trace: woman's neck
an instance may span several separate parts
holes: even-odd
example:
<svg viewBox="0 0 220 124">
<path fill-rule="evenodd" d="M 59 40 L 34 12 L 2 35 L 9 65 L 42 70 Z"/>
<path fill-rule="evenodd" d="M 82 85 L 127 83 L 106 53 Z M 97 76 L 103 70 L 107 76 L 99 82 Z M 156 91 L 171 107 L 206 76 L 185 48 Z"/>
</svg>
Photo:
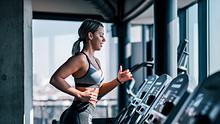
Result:
<svg viewBox="0 0 220 124">
<path fill-rule="evenodd" d="M 87 53 L 88 56 L 93 57 L 94 57 L 94 50 L 90 49 L 83 48 L 82 51 L 86 53 Z"/>
</svg>

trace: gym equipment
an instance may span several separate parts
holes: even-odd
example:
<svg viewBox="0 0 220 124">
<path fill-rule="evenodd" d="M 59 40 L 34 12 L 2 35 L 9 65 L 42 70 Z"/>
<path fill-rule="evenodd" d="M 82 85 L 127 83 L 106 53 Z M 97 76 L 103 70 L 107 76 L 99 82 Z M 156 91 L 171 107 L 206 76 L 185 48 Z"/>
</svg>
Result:
<svg viewBox="0 0 220 124">
<path fill-rule="evenodd" d="M 132 99 L 130 104 L 119 113 L 115 120 L 116 120 L 115 123 L 116 124 L 122 124 L 128 113 L 132 113 L 141 102 L 143 98 L 149 91 L 152 86 L 157 78 L 159 77 L 155 75 L 154 76 L 150 76 L 146 79 L 145 80 L 140 87 L 140 88 L 137 93 L 137 94 L 132 97 L 134 97 L 133 99 L 131 98 Z"/>
<path fill-rule="evenodd" d="M 164 88 L 165 90 L 167 86 L 168 86 L 172 79 L 169 75 L 165 74 L 164 74 L 160 76 L 159 77 L 155 82 L 149 91 L 143 98 L 141 103 L 137 106 L 135 111 L 132 113 L 128 113 L 129 115 L 124 119 L 124 123 L 127 124 L 131 123 L 132 124 L 137 124 L 146 114 L 157 98 L 161 96 L 163 94 Z"/>
<path fill-rule="evenodd" d="M 124 108 L 118 115 L 115 120 L 115 124 L 121 124 L 124 119 L 126 116 L 128 112 L 130 112 L 134 111 L 137 105 L 139 105 L 142 100 L 142 99 L 145 95 L 150 89 L 154 83 L 155 81 L 158 77 L 157 75 L 153 75 L 151 76 L 150 76 L 146 79 L 145 80 L 141 85 L 137 93 L 136 92 L 136 96 L 132 91 L 132 87 L 133 88 L 135 82 L 134 81 L 134 80 L 131 81 L 129 87 L 127 88 L 127 92 L 130 96 L 131 94 L 131 99 L 130 97 L 131 103 L 127 106 L 129 107 Z M 133 73 L 142 67 L 148 67 L 152 68 L 153 66 L 153 62 L 144 62 L 140 64 L 137 64 L 131 67 L 130 69 L 131 73 Z"/>
<path fill-rule="evenodd" d="M 189 97 L 183 105 L 178 113 L 173 120 L 172 120 L 168 123 L 177 124 L 219 124 L 220 122 L 220 83 L 220 72 L 216 72 L 216 73 L 210 76 L 203 81 L 195 90 Z"/>
<path fill-rule="evenodd" d="M 182 73 L 186 73 L 187 69 L 187 65 L 189 57 L 189 53 L 187 51 L 188 42 L 189 42 L 186 38 L 182 43 L 181 41 L 179 45 L 178 46 L 178 50 L 177 48 L 178 54 L 177 53 L 178 61 L 177 59 L 178 63 L 178 74 L 184 72 Z"/>
<path fill-rule="evenodd" d="M 136 94 L 132 92 L 134 91 L 132 91 L 135 84 L 135 80 L 133 79 L 130 83 L 129 81 L 129 85 L 125 85 L 129 87 L 126 88 L 126 93 L 127 91 L 128 95 L 130 95 L 131 99 L 136 97 L 138 94 L 139 96 L 144 87 L 142 86 L 146 84 L 145 82 L 147 81 L 147 79 L 143 82 L 145 83 L 142 83 L 138 90 L 137 94 L 135 95 Z M 140 69 L 140 68 L 145 67 L 149 67 L 151 69 L 153 68 L 154 62 L 152 61 L 146 61 L 148 62 L 144 62 L 140 64 L 136 64 L 129 69 L 131 73 L 133 73 Z M 150 78 L 148 79 L 152 80 L 154 78 L 156 77 L 154 76 L 158 77 L 155 75 L 153 75 L 148 77 Z"/>
<path fill-rule="evenodd" d="M 188 83 L 189 83 L 188 75 L 186 74 L 181 74 L 174 78 L 169 85 L 165 90 L 162 95 L 158 97 L 150 109 L 145 115 L 138 123 L 141 124 L 164 124 L 167 119 L 169 115 L 173 114 L 173 115 L 177 114 L 177 111 L 173 111 L 176 109 L 178 110 L 180 108 L 176 106 L 182 106 L 183 102 L 179 102 L 181 101 L 185 101 L 188 96 L 189 96 L 189 92 L 187 92 Z"/>
</svg>

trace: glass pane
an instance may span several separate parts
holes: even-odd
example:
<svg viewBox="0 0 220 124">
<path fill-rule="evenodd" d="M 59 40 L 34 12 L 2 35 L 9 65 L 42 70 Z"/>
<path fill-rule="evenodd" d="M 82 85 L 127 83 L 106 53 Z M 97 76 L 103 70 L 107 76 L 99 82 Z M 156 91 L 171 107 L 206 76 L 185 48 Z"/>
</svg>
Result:
<svg viewBox="0 0 220 124">
<path fill-rule="evenodd" d="M 198 5 L 196 4 L 187 9 L 186 14 L 187 12 L 187 27 L 186 25 L 187 33 L 187 38 L 189 42 L 189 71 L 190 79 L 193 80 L 189 82 L 191 82 L 189 85 L 189 90 L 191 91 L 197 86 L 198 82 Z"/>
<path fill-rule="evenodd" d="M 141 42 L 142 41 L 141 32 L 142 34 L 142 29 L 141 25 L 132 25 L 130 28 L 130 36 L 131 42 Z"/>
<path fill-rule="evenodd" d="M 208 33 L 209 33 L 210 38 L 209 42 L 209 54 L 210 58 L 209 63 L 210 73 L 208 74 L 212 74 L 218 71 L 220 71 L 220 55 L 219 57 L 220 49 L 220 34 L 219 36 L 220 28 L 220 13 L 219 15 L 220 7 L 219 9 L 220 1 L 218 0 L 209 0 L 209 14 L 210 16 L 209 21 L 209 25 L 210 29 Z"/>
</svg>

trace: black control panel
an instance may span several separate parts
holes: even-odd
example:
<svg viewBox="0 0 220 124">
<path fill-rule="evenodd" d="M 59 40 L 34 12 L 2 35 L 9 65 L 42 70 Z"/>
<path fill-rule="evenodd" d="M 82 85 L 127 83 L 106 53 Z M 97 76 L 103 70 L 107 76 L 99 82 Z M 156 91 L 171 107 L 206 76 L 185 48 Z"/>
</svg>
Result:
<svg viewBox="0 0 220 124">
<path fill-rule="evenodd" d="M 182 107 L 179 112 L 172 121 L 173 124 L 220 124 L 220 72 L 218 72 L 210 76 L 202 82 L 190 96 L 187 100 Z"/>
<path fill-rule="evenodd" d="M 168 119 L 166 118 L 170 115 L 171 111 L 173 115 L 174 114 L 172 110 L 174 110 L 178 103 L 180 104 L 184 104 L 178 102 L 182 99 L 186 100 L 186 99 L 189 94 L 187 91 L 188 83 L 189 83 L 189 79 L 187 74 L 181 74 L 174 78 L 169 85 L 165 90 L 161 96 L 156 99 L 156 100 L 150 109 L 145 115 L 139 122 L 141 124 L 163 124 Z"/>
<path fill-rule="evenodd" d="M 138 123 L 146 114 L 155 101 L 156 99 L 157 98 L 161 96 L 163 94 L 164 90 L 165 89 L 167 88 L 172 79 L 169 75 L 165 74 L 164 74 L 160 76 L 159 77 L 155 82 L 149 91 L 143 98 L 141 102 L 136 108 L 134 112 L 135 113 L 130 113 L 129 118 L 124 119 L 126 124 L 132 123 L 130 124 L 138 124 Z"/>
<path fill-rule="evenodd" d="M 150 76 L 147 78 L 148 79 L 144 81 L 146 82 L 142 84 L 144 85 L 141 85 L 136 95 L 136 97 L 142 99 L 146 94 L 146 92 L 147 94 L 155 82 L 158 77 L 159 76 L 153 75 L 155 76 Z"/>
<path fill-rule="evenodd" d="M 145 80 L 140 87 L 137 93 L 134 98 L 132 98 L 131 102 L 128 106 L 128 107 L 124 109 L 120 112 L 116 118 L 115 124 L 120 124 L 124 123 L 125 118 L 128 118 L 126 117 L 130 114 L 128 113 L 133 113 L 136 108 L 141 102 L 143 98 L 149 91 L 155 82 L 158 77 L 157 75 L 154 75 L 150 76 L 146 79 Z"/>
</svg>

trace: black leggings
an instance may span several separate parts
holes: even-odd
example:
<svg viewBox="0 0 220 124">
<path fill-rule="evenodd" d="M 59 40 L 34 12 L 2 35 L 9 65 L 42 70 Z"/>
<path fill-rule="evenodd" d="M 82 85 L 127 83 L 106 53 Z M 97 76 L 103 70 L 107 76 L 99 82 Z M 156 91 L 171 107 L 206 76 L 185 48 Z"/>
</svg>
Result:
<svg viewBox="0 0 220 124">
<path fill-rule="evenodd" d="M 95 107 L 89 103 L 82 102 L 78 101 L 73 101 L 72 105 L 67 109 L 63 112 L 60 118 L 60 124 L 92 124 L 92 115 L 95 109 Z"/>
</svg>

